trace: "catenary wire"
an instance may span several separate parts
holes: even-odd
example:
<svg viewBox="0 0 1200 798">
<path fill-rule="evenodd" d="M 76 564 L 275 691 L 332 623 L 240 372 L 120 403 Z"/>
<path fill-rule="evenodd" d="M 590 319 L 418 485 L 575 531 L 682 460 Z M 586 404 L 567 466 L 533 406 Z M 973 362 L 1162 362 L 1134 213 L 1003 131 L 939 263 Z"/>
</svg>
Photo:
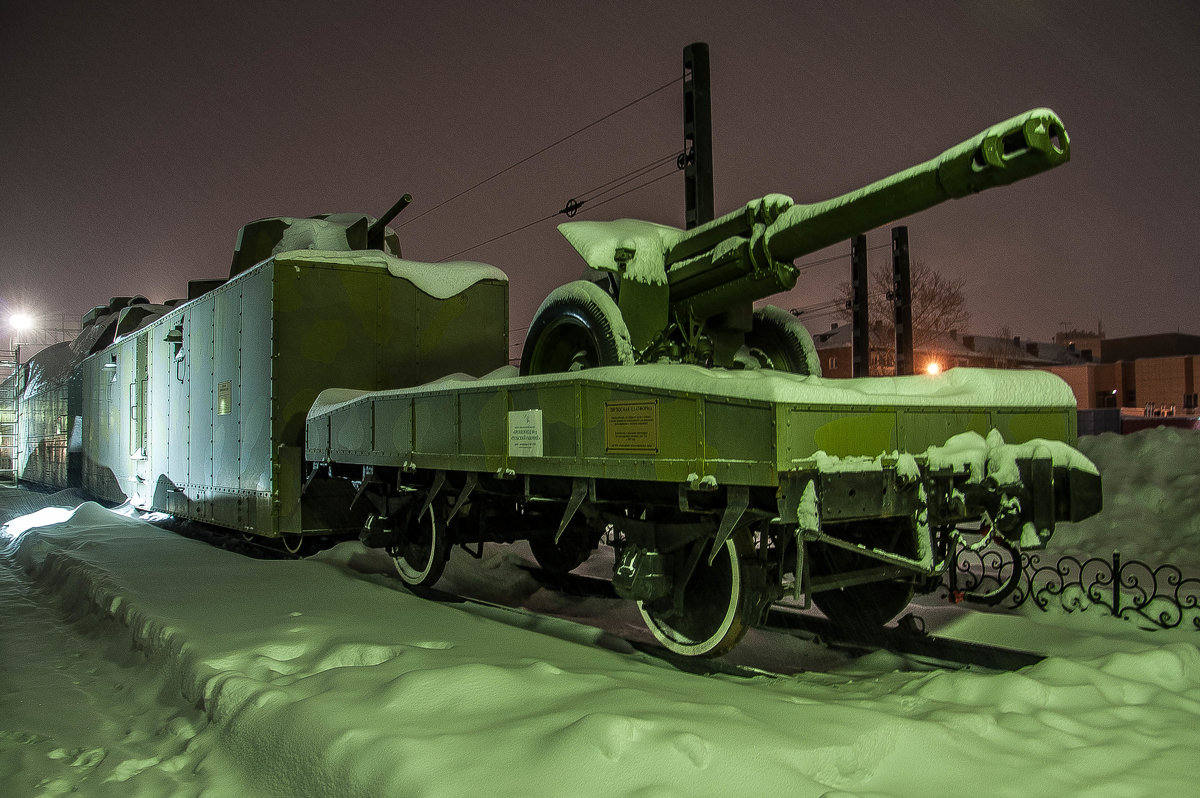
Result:
<svg viewBox="0 0 1200 798">
<path fill-rule="evenodd" d="M 406 220 L 399 227 L 401 228 L 434 211 L 521 165 L 627 109 L 632 106 L 680 82 L 684 78 L 678 77 L 671 80 L 616 109 L 571 133 L 547 145 L 449 198 Z"/>
<path fill-rule="evenodd" d="M 570 203 L 568 207 L 556 212 L 524 224 L 480 242 L 459 250 L 440 259 L 439 262 L 444 262 L 452 259 L 462 254 L 486 245 L 562 215 L 574 216 L 574 213 L 569 213 Z M 671 171 L 641 183 L 620 193 L 589 205 L 588 210 L 597 208 L 607 203 L 660 181 L 677 173 L 677 168 Z M 625 185 L 632 180 L 647 173 L 644 166 L 642 170 L 633 170 L 634 178 L 626 179 L 620 185 Z M 606 191 L 595 196 L 603 196 Z M 577 205 L 575 211 L 580 210 Z"/>
</svg>

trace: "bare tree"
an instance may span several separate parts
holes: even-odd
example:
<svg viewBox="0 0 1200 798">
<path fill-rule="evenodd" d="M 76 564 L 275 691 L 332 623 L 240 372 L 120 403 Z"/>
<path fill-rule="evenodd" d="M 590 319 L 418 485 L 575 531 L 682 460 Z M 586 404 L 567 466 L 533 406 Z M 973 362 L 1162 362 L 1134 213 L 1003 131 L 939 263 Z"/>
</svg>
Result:
<svg viewBox="0 0 1200 798">
<path fill-rule="evenodd" d="M 995 333 L 993 340 L 989 342 L 985 349 L 985 354 L 992 358 L 992 368 L 1012 368 L 1016 366 L 1019 350 L 1013 343 L 1014 336 L 1011 327 L 1006 325 L 1000 327 Z"/>
<path fill-rule="evenodd" d="M 912 305 L 912 324 L 915 342 L 929 341 L 941 335 L 965 330 L 970 320 L 964 292 L 965 279 L 958 277 L 948 277 L 919 260 L 913 260 L 910 265 L 910 282 Z M 894 309 L 892 295 L 893 277 L 890 262 L 875 265 L 869 273 L 868 306 L 871 325 L 872 373 L 888 373 L 894 371 L 895 359 L 895 340 Z M 844 303 L 837 314 L 846 322 L 852 319 L 851 303 L 853 295 L 850 282 L 844 282 L 838 287 Z"/>
</svg>

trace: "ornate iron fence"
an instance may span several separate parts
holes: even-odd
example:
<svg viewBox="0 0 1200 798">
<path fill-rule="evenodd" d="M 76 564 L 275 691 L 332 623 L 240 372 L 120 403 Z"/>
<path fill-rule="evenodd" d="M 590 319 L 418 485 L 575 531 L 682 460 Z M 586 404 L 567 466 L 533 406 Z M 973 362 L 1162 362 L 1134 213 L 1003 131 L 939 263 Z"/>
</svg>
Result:
<svg viewBox="0 0 1200 798">
<path fill-rule="evenodd" d="M 1044 612 L 1056 603 L 1068 612 L 1101 606 L 1115 616 L 1167 629 L 1188 623 L 1200 631 L 1200 578 L 1185 576 L 1178 567 L 1168 564 L 1153 566 L 1138 560 L 1123 560 L 1119 552 L 1113 552 L 1111 558 L 1064 556 L 1052 563 L 1043 564 L 1040 554 L 1020 553 L 1020 573 L 1013 572 L 1017 562 L 1011 549 L 993 546 L 977 550 L 960 546 L 942 583 L 943 594 L 951 601 L 970 601 L 1014 609 L 1030 601 Z"/>
</svg>

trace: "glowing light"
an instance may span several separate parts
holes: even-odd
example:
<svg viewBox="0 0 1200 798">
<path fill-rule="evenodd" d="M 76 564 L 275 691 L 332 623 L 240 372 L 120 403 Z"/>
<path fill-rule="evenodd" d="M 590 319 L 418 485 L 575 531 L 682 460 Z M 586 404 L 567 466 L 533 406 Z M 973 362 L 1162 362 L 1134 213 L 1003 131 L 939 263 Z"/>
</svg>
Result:
<svg viewBox="0 0 1200 798">
<path fill-rule="evenodd" d="M 932 361 L 927 365 L 925 370 L 927 374 L 932 375 L 936 375 L 940 373 L 942 369 L 940 364 L 936 361 Z"/>
<path fill-rule="evenodd" d="M 31 314 L 21 312 L 12 314 L 9 320 L 10 326 L 15 330 L 22 332 L 32 329 L 34 325 L 34 320 Z"/>
</svg>

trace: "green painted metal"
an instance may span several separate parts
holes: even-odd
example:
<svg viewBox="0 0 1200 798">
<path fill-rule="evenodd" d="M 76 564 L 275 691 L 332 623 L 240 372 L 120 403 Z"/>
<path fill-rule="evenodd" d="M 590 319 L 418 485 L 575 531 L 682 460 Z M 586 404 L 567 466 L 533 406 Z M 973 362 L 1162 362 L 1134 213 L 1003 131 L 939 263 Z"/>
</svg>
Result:
<svg viewBox="0 0 1200 798">
<path fill-rule="evenodd" d="M 866 393 L 854 397 L 855 383 L 877 385 L 879 381 L 837 380 L 847 398 L 813 401 L 813 380 L 832 385 L 835 381 L 781 374 L 773 376 L 770 390 L 747 391 L 744 381 L 714 375 L 688 387 L 671 387 L 698 377 L 688 366 L 651 370 L 669 376 L 663 380 L 645 380 L 643 366 L 596 369 L 578 373 L 470 381 L 446 380 L 420 387 L 361 395 L 336 405 L 320 399 L 307 419 L 305 458 L 312 461 L 421 469 L 684 483 L 710 477 L 719 485 L 779 486 L 781 473 L 809 467 L 800 464 L 818 454 L 840 457 L 874 457 L 893 452 L 917 452 L 942 444 L 960 432 L 998 430 L 1009 444 L 1040 438 L 1075 443 L 1075 407 L 1069 391 L 1041 403 L 1002 405 L 991 402 L 987 390 L 993 377 L 984 371 L 971 372 L 981 387 L 976 400 L 960 395 L 945 404 L 916 392 L 908 402 L 902 399 L 907 384 L 922 392 L 931 378 L 919 376 L 890 381 L 898 393 L 890 403 L 868 404 Z M 524 454 L 510 444 L 511 413 L 540 410 L 538 454 Z M 632 407 L 644 423 L 625 444 L 612 441 L 609 425 L 614 410 Z"/>
<path fill-rule="evenodd" d="M 991 127 L 934 158 L 839 197 L 813 204 L 798 204 L 782 194 L 769 194 L 717 219 L 687 231 L 635 220 L 565 222 L 558 228 L 594 269 L 613 273 L 620 278 L 619 305 L 640 363 L 664 360 L 730 366 L 741 341 L 736 338 L 750 330 L 749 303 L 794 288 L 798 276 L 792 261 L 832 244 L 947 201 L 1018 181 L 1068 162 L 1071 148 L 1064 124 L 1052 110 L 1034 109 Z M 731 333 L 736 337 L 732 344 L 720 340 Z"/>
<path fill-rule="evenodd" d="M 417 384 L 442 376 L 447 362 L 464 372 L 482 375 L 507 363 L 507 282 L 498 271 L 445 298 L 430 295 L 414 282 L 392 273 L 398 260 L 386 254 L 305 250 L 281 253 L 243 271 L 218 288 L 172 310 L 83 362 L 85 489 L 93 495 L 119 502 L 130 497 L 137 506 L 266 536 L 357 530 L 364 513 L 352 511 L 344 486 L 328 482 L 305 494 L 302 458 L 305 417 L 319 392 L 333 383 L 349 389 L 374 390 Z M 370 448 L 370 439 L 355 444 Z"/>
</svg>

